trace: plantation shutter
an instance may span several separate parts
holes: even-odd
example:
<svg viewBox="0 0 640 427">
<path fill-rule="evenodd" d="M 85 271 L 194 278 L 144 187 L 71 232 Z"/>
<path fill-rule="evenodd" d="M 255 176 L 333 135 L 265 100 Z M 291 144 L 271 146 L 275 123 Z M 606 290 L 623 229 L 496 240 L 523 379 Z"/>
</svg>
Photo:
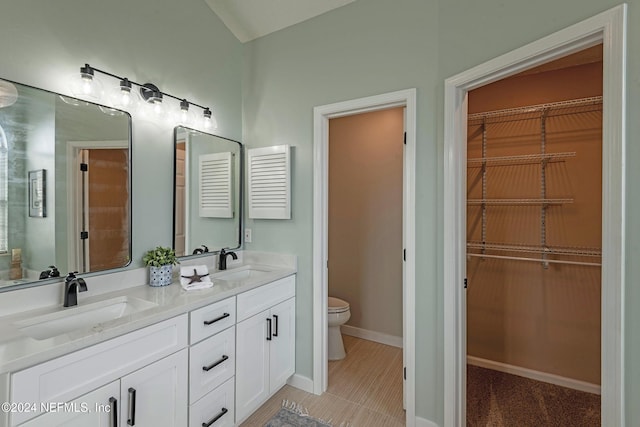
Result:
<svg viewBox="0 0 640 427">
<path fill-rule="evenodd" d="M 248 169 L 249 217 L 259 219 L 291 219 L 290 194 L 290 149 L 288 145 L 275 146 L 248 150 Z"/>
<path fill-rule="evenodd" d="M 233 170 L 232 164 L 233 154 L 228 152 L 199 155 L 199 174 L 200 178 L 199 205 L 199 217 L 233 218 L 234 214 L 233 209 L 233 198 L 232 194 L 233 182 L 232 174 Z"/>
</svg>

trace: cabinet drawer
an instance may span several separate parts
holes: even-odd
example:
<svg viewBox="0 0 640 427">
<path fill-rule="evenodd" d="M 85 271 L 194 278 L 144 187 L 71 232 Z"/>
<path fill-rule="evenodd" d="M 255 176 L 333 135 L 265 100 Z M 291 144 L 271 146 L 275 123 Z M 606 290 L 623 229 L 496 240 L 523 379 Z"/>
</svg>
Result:
<svg viewBox="0 0 640 427">
<path fill-rule="evenodd" d="M 16 402 L 32 402 L 38 404 L 42 402 L 66 402 L 181 349 L 187 346 L 187 318 L 185 314 L 98 344 L 18 372 L 11 376 L 11 401 Z M 11 425 L 16 425 L 39 414 L 35 413 L 12 413 Z"/>
<path fill-rule="evenodd" d="M 219 386 L 233 376 L 235 371 L 235 327 L 231 327 L 226 330 L 195 345 L 190 348 L 189 381 L 190 395 L 189 402 L 193 403 L 212 390 Z"/>
<path fill-rule="evenodd" d="M 190 313 L 190 343 L 193 344 L 217 333 L 235 324 L 236 320 L 236 298 L 232 297 L 221 301 L 214 303 L 202 308 L 195 310 Z"/>
<path fill-rule="evenodd" d="M 189 427 L 199 427 L 203 426 L 218 427 L 230 427 L 234 426 L 234 380 L 232 377 L 222 385 L 199 400 L 190 407 Z"/>
<path fill-rule="evenodd" d="M 271 283 L 237 295 L 237 313 L 238 321 L 242 321 L 283 301 L 294 296 L 295 296 L 295 274 L 278 280 Z"/>
</svg>

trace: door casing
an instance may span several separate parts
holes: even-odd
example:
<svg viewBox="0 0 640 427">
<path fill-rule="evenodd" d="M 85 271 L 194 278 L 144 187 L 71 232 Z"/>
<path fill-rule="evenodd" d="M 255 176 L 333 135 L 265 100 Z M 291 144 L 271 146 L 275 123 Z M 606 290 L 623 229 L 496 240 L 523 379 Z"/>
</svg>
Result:
<svg viewBox="0 0 640 427">
<path fill-rule="evenodd" d="M 444 366 L 444 427 L 455 427 L 466 424 L 466 296 L 464 286 L 466 274 L 466 151 L 467 95 L 469 91 L 528 69 L 576 52 L 599 43 L 603 43 L 603 109 L 602 234 L 601 391 L 602 425 L 624 427 L 624 325 L 625 241 L 625 159 L 626 75 L 626 5 L 623 4 L 454 76 L 445 81 L 444 166 Z"/>
<path fill-rule="evenodd" d="M 403 172 L 403 246 L 406 252 L 403 269 L 403 343 L 404 365 L 406 369 L 405 391 L 406 425 L 410 427 L 415 426 L 415 157 L 416 135 L 416 89 L 408 89 L 389 93 L 320 106 L 314 108 L 314 167 L 313 250 L 313 379 L 312 391 L 316 394 L 321 394 L 327 389 L 328 379 L 327 365 L 328 361 L 327 342 L 328 322 L 327 318 L 328 286 L 327 264 L 328 256 L 328 172 L 329 119 L 398 107 L 405 107 L 405 121 L 406 143 L 404 151 Z"/>
</svg>

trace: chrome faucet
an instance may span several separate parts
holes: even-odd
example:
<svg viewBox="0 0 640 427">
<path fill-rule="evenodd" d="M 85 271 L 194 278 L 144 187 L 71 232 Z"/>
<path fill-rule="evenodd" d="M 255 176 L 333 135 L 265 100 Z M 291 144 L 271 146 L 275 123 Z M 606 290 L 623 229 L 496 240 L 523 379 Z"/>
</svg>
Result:
<svg viewBox="0 0 640 427">
<path fill-rule="evenodd" d="M 228 252 L 223 248 L 222 248 L 219 253 L 219 270 L 226 270 L 227 268 L 227 255 L 231 255 L 234 260 L 237 260 L 238 258 L 235 252 L 230 251 Z"/>
<path fill-rule="evenodd" d="M 85 280 L 81 278 L 78 278 L 74 275 L 79 272 L 69 272 L 65 278 L 64 299 L 64 307 L 68 307 L 77 305 L 77 292 L 83 292 L 87 291 L 87 286 Z"/>
</svg>

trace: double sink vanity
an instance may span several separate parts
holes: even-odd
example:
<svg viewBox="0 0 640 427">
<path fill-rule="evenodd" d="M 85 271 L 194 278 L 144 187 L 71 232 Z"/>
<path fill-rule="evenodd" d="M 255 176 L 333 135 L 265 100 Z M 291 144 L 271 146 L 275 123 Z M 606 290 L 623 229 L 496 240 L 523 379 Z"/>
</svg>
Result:
<svg viewBox="0 0 640 427">
<path fill-rule="evenodd" d="M 142 285 L 81 299 L 77 306 L 64 308 L 60 305 L 21 312 L 0 319 L 0 400 L 11 404 L 1 412 L 0 426 L 47 426 L 58 425 L 99 426 L 235 426 L 245 419 L 286 382 L 295 371 L 295 257 L 291 256 L 239 252 L 240 258 L 251 263 L 233 263 L 228 270 L 212 273 L 213 288 L 185 292 L 178 282 L 159 288 Z"/>
<path fill-rule="evenodd" d="M 128 112 L 2 79 L 0 84 L 16 93 L 11 103 L 0 106 L 0 171 L 0 192 L 8 194 L 0 209 L 0 244 L 0 427 L 103 426 L 218 427 L 239 425 L 295 373 L 295 324 L 296 256 L 243 251 L 244 148 L 241 142 L 176 125 L 171 146 L 173 164 L 156 165 L 153 183 L 173 181 L 173 194 L 138 184 L 169 210 L 173 201 L 173 224 L 139 212 L 135 222 L 131 207 L 132 169 L 147 161 L 143 156 L 132 159 L 132 117 Z M 141 268 L 143 255 L 133 251 L 133 223 L 143 223 L 156 230 L 173 228 L 173 248 L 182 266 L 206 265 L 214 284 L 212 288 L 184 290 L 175 268 L 173 284 L 161 287 L 148 286 L 147 269 Z M 236 251 L 239 260 L 230 262 L 227 270 L 216 271 L 218 249 Z M 63 291 L 62 277 L 75 278 L 73 298 Z M 86 282 L 87 291 L 76 295 L 77 284 Z"/>
</svg>

